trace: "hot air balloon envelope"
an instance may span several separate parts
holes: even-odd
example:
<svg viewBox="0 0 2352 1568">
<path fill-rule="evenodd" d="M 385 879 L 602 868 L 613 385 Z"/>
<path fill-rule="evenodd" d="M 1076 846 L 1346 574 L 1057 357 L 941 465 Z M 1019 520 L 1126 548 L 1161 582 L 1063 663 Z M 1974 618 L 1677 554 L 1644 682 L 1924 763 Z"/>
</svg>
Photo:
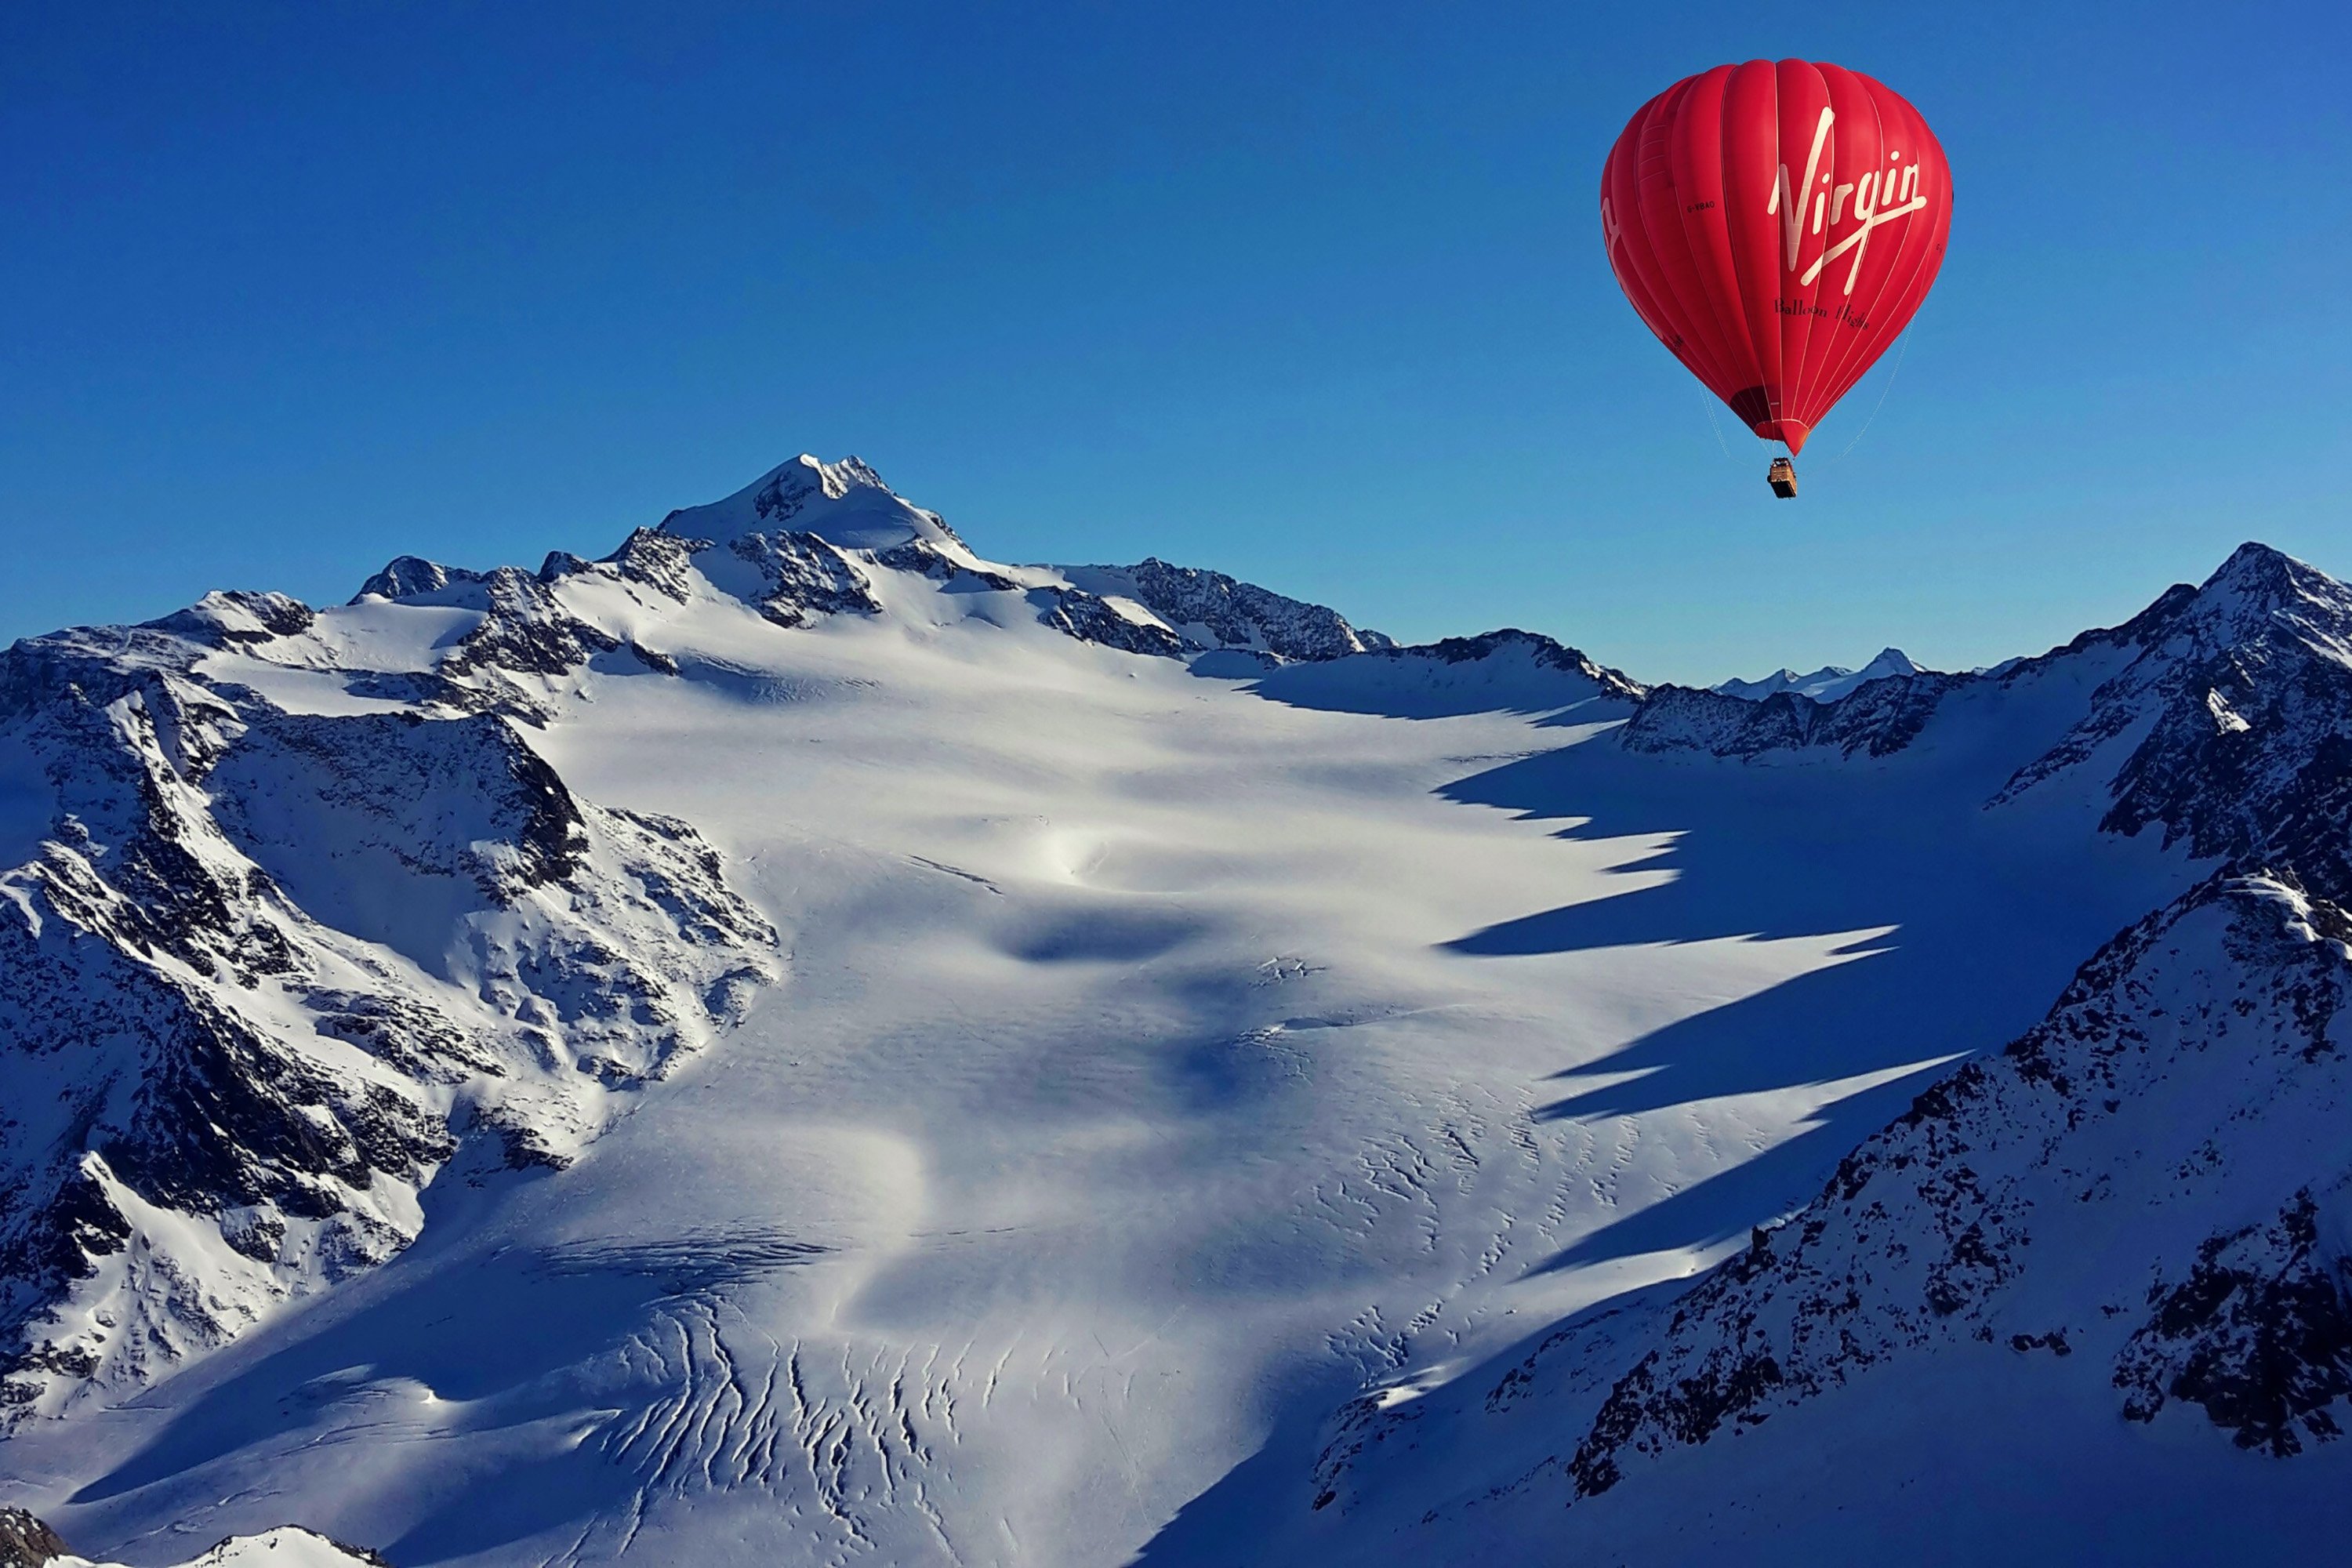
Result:
<svg viewBox="0 0 2352 1568">
<path fill-rule="evenodd" d="M 1935 280 L 1944 253 L 1951 213 L 1951 183 L 1942 150 L 1922 118 L 1903 98 L 1872 79 L 1831 64 L 1788 60 L 1722 66 L 1675 83 L 1636 112 L 1611 152 L 1602 174 L 1601 216 L 1609 261 L 1623 291 L 1654 333 L 1759 437 L 1798 452 L 1822 416 L 1901 333 Z"/>
</svg>

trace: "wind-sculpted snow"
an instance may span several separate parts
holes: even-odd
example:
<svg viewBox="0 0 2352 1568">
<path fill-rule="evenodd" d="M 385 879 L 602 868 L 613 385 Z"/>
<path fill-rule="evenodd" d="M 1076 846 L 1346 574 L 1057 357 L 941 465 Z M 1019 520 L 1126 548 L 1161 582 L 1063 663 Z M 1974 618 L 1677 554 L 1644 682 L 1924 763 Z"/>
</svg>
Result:
<svg viewBox="0 0 2352 1568">
<path fill-rule="evenodd" d="M 1909 1111 L 1843 1158 L 1819 1195 L 1787 1219 L 1759 1226 L 1738 1255 L 1679 1296 L 1653 1292 L 1563 1323 L 1527 1349 L 1432 1390 L 1403 1381 L 1349 1405 L 1330 1423 L 1307 1485 L 1285 1498 L 1297 1521 L 1245 1561 L 1279 1561 L 1312 1543 L 1350 1560 L 1399 1563 L 1544 1540 L 1639 1555 L 1681 1537 L 1671 1520 L 1738 1520 L 1736 1469 L 1691 1470 L 1689 1456 L 1727 1447 L 1780 1475 L 1858 1423 L 1897 1454 L 1967 1408 L 1966 1389 L 1999 1379 L 2021 1385 L 2010 1409 L 2101 1402 L 2122 1428 L 2194 1420 L 2236 1446 L 2286 1459 L 2340 1436 L 2352 1383 L 2352 1268 L 2345 1246 L 2352 1160 L 2339 1130 L 2352 1097 L 2346 1005 L 2352 997 L 2352 919 L 2275 878 L 2215 876 L 2124 932 L 2084 966 L 2042 1025 L 1920 1094 Z M 1805 1555 L 1749 1538 L 1759 1555 Z"/>
</svg>

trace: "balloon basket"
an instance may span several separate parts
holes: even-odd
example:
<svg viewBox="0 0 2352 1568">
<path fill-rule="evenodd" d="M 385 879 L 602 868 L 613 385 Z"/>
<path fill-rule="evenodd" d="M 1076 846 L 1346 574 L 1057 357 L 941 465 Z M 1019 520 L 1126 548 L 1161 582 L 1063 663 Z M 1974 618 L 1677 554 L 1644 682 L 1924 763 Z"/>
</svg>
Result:
<svg viewBox="0 0 2352 1568">
<path fill-rule="evenodd" d="M 1768 471 L 1768 482 L 1774 494 L 1780 499 L 1794 499 L 1798 492 L 1797 480 L 1792 460 L 1784 457 L 1773 459 Z"/>
</svg>

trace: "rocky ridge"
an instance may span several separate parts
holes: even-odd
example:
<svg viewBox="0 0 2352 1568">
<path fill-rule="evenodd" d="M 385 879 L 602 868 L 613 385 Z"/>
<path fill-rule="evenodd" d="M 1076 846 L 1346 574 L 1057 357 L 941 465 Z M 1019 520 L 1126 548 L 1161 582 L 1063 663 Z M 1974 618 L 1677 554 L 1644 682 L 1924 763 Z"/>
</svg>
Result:
<svg viewBox="0 0 2352 1568">
<path fill-rule="evenodd" d="M 1563 1469 L 1578 1496 L 1596 1496 L 1625 1480 L 1628 1467 L 1748 1426 L 1908 1355 L 1980 1345 L 2011 1354 L 2085 1355 L 2109 1367 L 2119 1415 L 2148 1423 L 2177 1401 L 2226 1431 L 2237 1445 L 2284 1457 L 2341 1433 L 2331 1405 L 2352 1391 L 2352 1268 L 2319 1235 L 2339 1229 L 2352 1185 L 2352 1162 L 2334 1135 L 2350 1087 L 2340 1017 L 2352 983 L 2352 923 L 2340 908 L 2270 877 L 2221 877 L 2118 936 L 2086 964 L 2045 1022 L 1994 1057 L 1967 1065 L 1846 1158 L 1820 1198 L 1788 1222 L 1758 1232 L 1749 1248 L 1678 1303 L 1664 1332 L 1611 1387 Z"/>
<path fill-rule="evenodd" d="M 1786 691 L 1821 702 L 1833 701 L 1870 681 L 1888 677 L 1922 673 L 1920 668 L 1898 648 L 1886 647 L 1861 668 L 1830 665 L 1803 675 L 1786 667 L 1759 680 L 1731 679 L 1719 682 L 1709 689 L 1720 694 L 1758 701 Z"/>
<path fill-rule="evenodd" d="M 1680 1453 L 1738 1437 L 1799 1406 L 1906 1376 L 1901 1368 L 1982 1357 L 2095 1369 L 2115 1419 L 2129 1426 L 2194 1422 L 2255 1454 L 2288 1460 L 2342 1436 L 2352 1384 L 2352 1159 L 2340 1132 L 2352 1084 L 2344 1024 L 2352 993 L 2352 836 L 2343 792 L 2352 784 L 2352 589 L 2264 546 L 2246 545 L 2201 586 L 2173 588 L 2126 625 L 1981 676 L 1891 676 L 1828 703 L 1657 689 L 1621 731 L 1627 750 L 1840 766 L 1903 755 L 2035 693 L 2080 691 L 2076 708 L 1985 804 L 2008 810 L 2064 773 L 2096 778 L 2109 803 L 2097 829 L 2127 837 L 2152 830 L 2211 868 L 2200 883 L 2118 934 L 2083 965 L 2042 1025 L 1922 1092 L 1907 1112 L 1848 1154 L 1818 1195 L 1693 1287 L 1563 1322 L 1518 1359 L 1428 1398 L 1412 1387 L 1368 1394 L 1338 1415 L 1312 1479 L 1309 1510 L 1377 1514 L 1407 1536 L 1437 1520 L 1549 1497 L 1578 1505 L 1638 1484 Z M 1417 1459 L 1437 1447 L 1507 1456 L 1473 1489 L 1415 1480 Z"/>
<path fill-rule="evenodd" d="M 603 1122 L 608 1098 L 659 1077 L 779 973 L 769 925 L 729 887 L 721 863 L 686 824 L 601 807 L 575 797 L 502 714 L 428 703 L 362 712 L 298 712 L 206 668 L 224 648 L 243 657 L 310 635 L 309 612 L 278 597 L 223 595 L 150 626 L 28 639 L 0 654 L 0 768 L 11 784 L 0 906 L 0 1024 L 11 1089 L 0 1127 L 0 1410 L 51 1413 L 89 1389 L 122 1389 L 235 1334 L 274 1306 L 389 1258 L 417 1234 L 417 1193 L 455 1159 L 472 1170 L 560 1163 Z"/>
<path fill-rule="evenodd" d="M 1150 613 L 1191 651 L 1226 650 L 1255 654 L 1274 663 L 1326 661 L 1397 646 L 1383 634 L 1355 626 L 1334 610 L 1276 594 L 1217 572 L 1172 565 L 1153 557 L 1129 567 L 1096 566 L 1068 569 L 1073 582 L 1109 601 L 1124 600 Z"/>
<path fill-rule="evenodd" d="M 1544 635 L 1514 628 L 1504 628 L 1474 637 L 1447 638 L 1428 644 L 1402 646 L 1391 645 L 1369 650 L 1372 657 L 1394 662 L 1426 661 L 1441 665 L 1458 666 L 1489 660 L 1504 655 L 1516 656 L 1537 668 L 1572 676 L 1596 689 L 1598 694 L 1615 700 L 1641 702 L 1651 690 L 1619 669 L 1599 664 L 1581 651 Z"/>
</svg>

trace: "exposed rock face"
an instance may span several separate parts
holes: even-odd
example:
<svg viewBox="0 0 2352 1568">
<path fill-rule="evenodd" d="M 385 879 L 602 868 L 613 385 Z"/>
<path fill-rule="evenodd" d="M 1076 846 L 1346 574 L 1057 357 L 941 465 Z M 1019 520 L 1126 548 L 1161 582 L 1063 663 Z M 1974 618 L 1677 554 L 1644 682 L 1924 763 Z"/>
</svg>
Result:
<svg viewBox="0 0 2352 1568">
<path fill-rule="evenodd" d="M 1129 652 L 1174 658 L 1188 652 L 1186 642 L 1167 628 L 1125 616 L 1103 598 L 1080 589 L 1066 588 L 1043 591 L 1049 601 L 1040 618 L 1081 641 L 1096 643 Z"/>
<path fill-rule="evenodd" d="M 1656 688 L 1622 731 L 1627 749 L 1655 753 L 1691 751 L 1752 760 L 1773 752 L 1885 756 L 1911 747 L 1959 694 L 1994 698 L 2054 678 L 2087 679 L 2095 687 L 2087 711 L 2044 752 L 2025 761 L 1995 800 L 2005 800 L 2105 752 L 2129 734 L 2143 737 L 2116 778 L 2117 806 L 2109 826 L 2128 833 L 2157 821 L 2205 854 L 2244 853 L 2268 839 L 2252 829 L 2257 819 L 2294 836 L 2288 823 L 2309 823 L 2349 752 L 2327 749 L 2327 737 L 2345 735 L 2352 689 L 2352 589 L 2266 546 L 2244 544 L 2201 586 L 2177 585 L 2121 627 L 2088 632 L 2050 653 L 1978 674 L 1890 674 L 1825 703 L 1786 690 L 1759 700 L 1673 686 Z M 2270 846 L 2274 861 L 2300 866 L 2315 851 L 2306 833 L 2300 848 Z"/>
<path fill-rule="evenodd" d="M 2264 546 L 2246 545 L 2193 596 L 2141 632 L 2144 655 L 2095 694 L 2093 709 L 2063 747 L 2070 756 L 2146 724 L 2146 734 L 2114 778 L 2115 805 L 2102 826 L 2126 835 L 2160 825 L 2165 845 L 2185 840 L 2198 856 L 2263 862 L 2293 872 L 2333 899 L 2352 893 L 2352 588 Z M 2010 785 L 2011 796 L 2032 784 L 2049 770 L 2033 767 Z"/>
<path fill-rule="evenodd" d="M 1597 688 L 1601 695 L 1628 701 L 1640 701 L 1650 690 L 1621 671 L 1598 664 L 1580 650 L 1548 637 L 1514 628 L 1503 628 L 1473 637 L 1447 638 L 1430 644 L 1400 647 L 1393 645 L 1370 650 L 1375 658 L 1397 661 L 1429 660 L 1446 665 L 1460 665 L 1495 658 L 1499 653 L 1517 653 L 1537 667 L 1579 677 Z"/>
<path fill-rule="evenodd" d="M 1974 1062 L 1921 1096 L 1909 1113 L 1846 1157 L 1822 1196 L 1682 1299 L 1664 1330 L 1615 1383 L 1564 1468 L 1580 1497 L 1609 1490 L 1648 1458 L 1747 1425 L 1913 1355 L 1969 1341 L 2112 1362 L 2120 1415 L 2155 1420 L 2169 1400 L 2191 1405 L 2241 1444 L 2284 1455 L 2338 1429 L 2331 1404 L 2349 1392 L 2344 1259 L 2321 1244 L 2322 1215 L 2352 1182 L 2352 1155 L 2336 1134 L 2352 1081 L 2340 1018 L 2352 984 L 2343 911 L 2273 878 L 2212 879 L 2121 935 L 2084 967 L 2046 1021 L 1996 1057 Z M 2035 1289 L 2043 1259 L 2063 1259 L 2063 1287 Z"/>
<path fill-rule="evenodd" d="M 767 589 L 760 600 L 761 614 L 781 626 L 803 626 L 818 616 L 848 613 L 873 615 L 882 611 L 865 570 L 845 552 L 813 534 L 784 531 L 746 534 L 731 542 L 732 552 L 758 567 Z"/>
<path fill-rule="evenodd" d="M 436 593 L 454 585 L 479 582 L 483 574 L 462 568 L 451 567 L 418 556 L 404 555 L 396 558 L 364 582 L 352 602 L 357 603 L 370 595 L 396 600 Z"/>
<path fill-rule="evenodd" d="M 2154 1421 L 2169 1398 L 2202 1405 L 2215 1424 L 2233 1431 L 2238 1445 L 2284 1458 L 2302 1451 L 2305 1435 L 2328 1440 L 2342 1435 L 2342 1425 L 2331 1407 L 2352 1392 L 2352 1263 L 2322 1242 L 2320 1204 L 2307 1188 L 2298 1190 L 2273 1220 L 2211 1236 L 2200 1246 L 2184 1278 L 2150 1289 L 2151 1313 L 2117 1358 L 2115 1382 L 2125 1394 L 2124 1415 L 2136 1421 Z M 2347 1195 L 2340 1184 L 2329 1194 L 2329 1218 L 2341 1220 Z"/>
<path fill-rule="evenodd" d="M 1910 745 L 1949 690 L 1970 677 L 1923 673 L 1874 681 L 1832 702 L 1822 702 L 1785 689 L 1759 700 L 1672 685 L 1653 689 L 1623 730 L 1621 742 L 1629 750 L 1646 752 L 1696 750 L 1725 757 L 1754 758 L 1769 752 L 1829 748 L 1843 755 L 1885 755 Z"/>
<path fill-rule="evenodd" d="M 48 1526 L 30 1514 L 16 1509 L 0 1509 L 0 1568 L 43 1568 L 57 1559 L 69 1555 L 65 1543 Z"/>
<path fill-rule="evenodd" d="M 0 1113 L 0 1404 L 16 1415 L 60 1409 L 85 1389 L 130 1386 L 241 1331 L 275 1305 L 384 1260 L 417 1234 L 416 1193 L 474 1139 L 478 1167 L 560 1161 L 604 1123 L 605 1097 L 657 1077 L 776 973 L 773 931 L 726 883 L 724 868 L 683 824 L 603 809 L 577 799 L 503 717 L 428 704 L 389 712 L 296 713 L 202 671 L 208 655 L 307 636 L 312 617 L 290 601 L 219 595 L 152 627 L 33 639 L 0 654 L 0 768 L 13 789 L 0 879 L 0 1069 L 9 1089 Z M 492 637 L 459 645 L 467 668 L 510 680 L 546 662 L 533 640 Z M 527 576 L 480 588 L 493 606 Z"/>
<path fill-rule="evenodd" d="M 388 1559 L 373 1551 L 351 1546 L 299 1528 L 286 1527 L 258 1534 L 226 1539 L 180 1568 L 393 1568 Z M 28 1515 L 12 1510 L 0 1511 L 0 1568 L 40 1568 L 54 1562 L 60 1568 L 122 1568 L 120 1564 L 95 1563 L 69 1554 L 53 1533 Z M 20 1522 L 26 1530 L 19 1555 L 12 1555 L 12 1532 Z"/>
<path fill-rule="evenodd" d="M 785 629 L 809 628 L 832 616 L 885 615 L 882 585 L 894 573 L 954 592 L 1023 595 L 1036 621 L 1075 638 L 1128 652 L 1171 658 L 1222 647 L 1248 650 L 1277 662 L 1326 659 L 1392 646 L 1386 637 L 1356 629 L 1335 612 L 1219 574 L 1151 560 L 1129 568 L 1014 569 L 981 561 L 939 516 L 896 497 L 870 467 L 854 458 L 831 465 L 805 457 L 782 466 L 727 500 L 672 513 L 658 529 L 640 529 L 601 563 L 555 552 L 535 576 L 510 566 L 480 573 L 402 556 L 369 580 L 359 596 L 477 611 L 482 616 L 431 673 L 382 688 L 452 707 L 499 710 L 534 723 L 550 717 L 551 687 L 601 656 L 621 651 L 657 669 L 669 658 L 578 609 L 565 588 L 609 579 L 677 605 L 707 594 L 731 595 Z"/>
<path fill-rule="evenodd" d="M 1357 628 L 1332 609 L 1287 597 L 1215 572 L 1172 565 L 1153 557 L 1133 566 L 1087 568 L 1117 584 L 1097 588 L 1102 592 L 1122 591 L 1163 621 L 1191 647 L 1258 650 L 1286 661 L 1318 661 L 1393 646 L 1383 634 Z"/>
<path fill-rule="evenodd" d="M 894 494 L 869 466 L 854 457 L 828 464 L 805 454 L 778 467 L 721 501 L 673 512 L 661 525 L 663 531 L 723 542 L 751 532 L 805 531 L 844 548 L 879 552 L 913 541 L 926 542 L 961 554 L 970 554 L 939 514 L 914 506 Z"/>
</svg>

